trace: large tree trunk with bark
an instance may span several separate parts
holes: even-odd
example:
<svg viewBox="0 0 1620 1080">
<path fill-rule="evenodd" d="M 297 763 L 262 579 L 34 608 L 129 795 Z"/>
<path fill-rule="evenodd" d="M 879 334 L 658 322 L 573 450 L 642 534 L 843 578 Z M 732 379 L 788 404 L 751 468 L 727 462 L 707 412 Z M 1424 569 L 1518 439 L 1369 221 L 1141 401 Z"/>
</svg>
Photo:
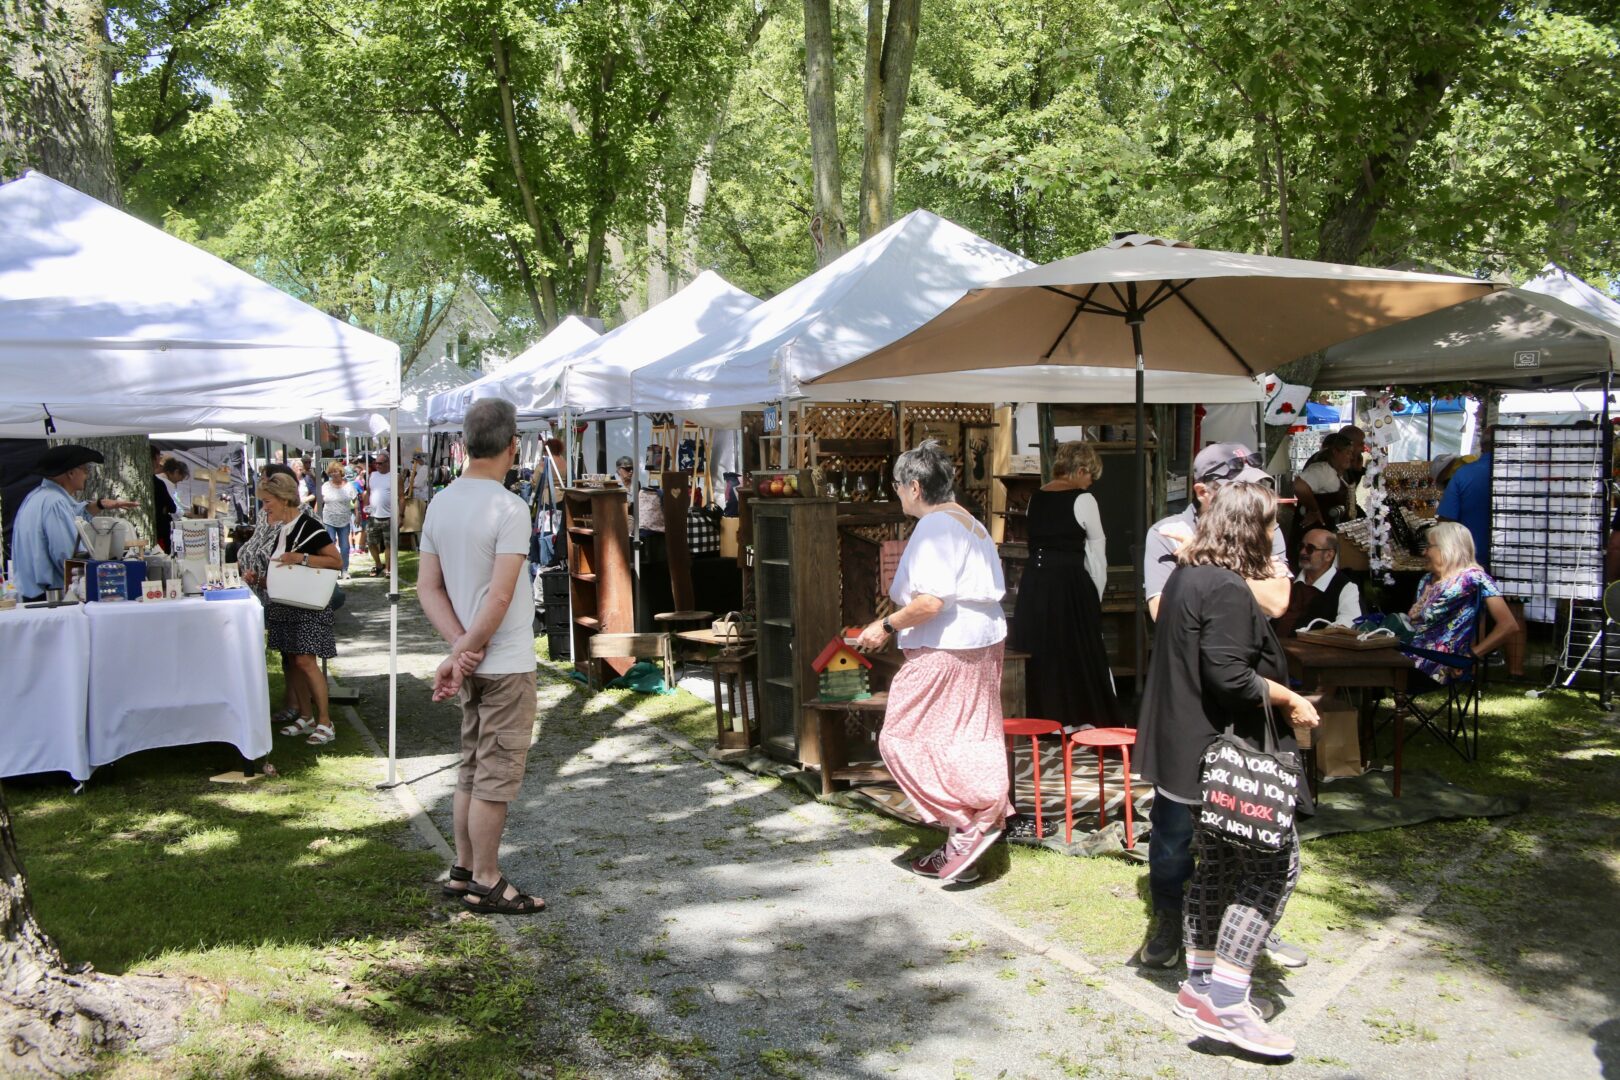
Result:
<svg viewBox="0 0 1620 1080">
<path fill-rule="evenodd" d="M 805 86 L 812 155 L 814 221 L 812 225 L 819 267 L 838 259 L 847 248 L 847 232 L 842 201 L 842 174 L 837 132 L 835 59 L 830 0 L 804 0 L 805 28 Z"/>
<path fill-rule="evenodd" d="M 161 1050 L 179 1038 L 183 1013 L 195 1001 L 210 1004 L 200 987 L 172 978 L 136 975 L 114 978 L 93 972 L 86 966 L 70 970 L 35 918 L 26 877 L 17 850 L 10 816 L 0 791 L 0 1075 L 63 1075 L 91 1069 L 96 1053 L 138 1045 L 144 1053 Z"/>
<path fill-rule="evenodd" d="M 144 1049 L 158 1049 L 178 1037 L 180 1017 L 191 1002 L 191 987 L 179 979 L 136 976 L 114 978 L 68 967 L 37 921 L 8 810 L 0 790 L 0 1075 L 54 1075 L 88 1070 L 98 1052 L 138 1044 Z M 113 154 L 105 4 L 95 0 L 0 0 L 0 40 L 13 44 L 6 65 L 24 79 L 21 91 L 0 72 L 0 160 L 35 166 L 62 182 L 115 205 L 120 205 Z M 149 533 L 153 490 L 146 436 L 87 441 L 109 456 L 92 493 L 139 499 L 146 508 Z"/>
<path fill-rule="evenodd" d="M 863 241 L 886 227 L 892 221 L 896 159 L 903 117 L 908 95 L 920 18 L 921 0 L 889 0 L 885 19 L 883 0 L 869 0 L 864 109 L 863 166 L 860 199 L 860 236 Z"/>
<path fill-rule="evenodd" d="M 113 206 L 121 205 L 112 145 L 111 86 L 104 0 L 0 0 L 0 46 L 9 45 L 5 59 L 9 74 L 0 73 L 0 170 L 11 176 L 30 166 Z"/>
</svg>

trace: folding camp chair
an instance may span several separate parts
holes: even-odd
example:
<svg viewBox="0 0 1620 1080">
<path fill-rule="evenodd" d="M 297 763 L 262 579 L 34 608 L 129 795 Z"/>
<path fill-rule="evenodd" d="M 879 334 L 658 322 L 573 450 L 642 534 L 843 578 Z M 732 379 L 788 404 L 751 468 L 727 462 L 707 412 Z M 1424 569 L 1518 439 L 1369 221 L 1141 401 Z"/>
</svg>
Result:
<svg viewBox="0 0 1620 1080">
<path fill-rule="evenodd" d="M 1478 752 L 1480 698 L 1484 686 L 1487 666 L 1485 659 L 1468 654 L 1450 653 L 1404 644 L 1398 647 L 1405 655 L 1438 663 L 1457 670 L 1458 676 L 1442 685 L 1443 700 L 1432 706 L 1425 706 L 1411 694 L 1396 703 L 1396 722 L 1402 722 L 1406 715 L 1418 720 L 1421 729 L 1426 730 L 1469 762 L 1476 761 Z M 1484 597 L 1476 595 L 1473 607 L 1471 637 L 1476 643 L 1481 636 Z"/>
</svg>

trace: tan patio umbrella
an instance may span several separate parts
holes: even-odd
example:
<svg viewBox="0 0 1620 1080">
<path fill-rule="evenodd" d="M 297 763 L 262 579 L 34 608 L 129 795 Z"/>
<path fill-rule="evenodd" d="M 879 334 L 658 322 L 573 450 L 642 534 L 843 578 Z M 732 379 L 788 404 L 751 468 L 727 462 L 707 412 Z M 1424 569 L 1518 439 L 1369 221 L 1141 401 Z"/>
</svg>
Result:
<svg viewBox="0 0 1620 1080">
<path fill-rule="evenodd" d="M 1206 250 L 1149 235 L 1130 233 L 1103 247 L 1010 276 L 973 290 L 911 334 L 810 382 L 821 384 L 1033 365 L 1136 368 L 1136 541 L 1132 556 L 1140 573 L 1146 528 L 1143 373 L 1147 369 L 1214 374 L 1258 374 L 1339 342 L 1481 296 L 1499 285 L 1465 278 Z M 1137 588 L 1138 663 L 1145 658 L 1145 606 Z"/>
</svg>

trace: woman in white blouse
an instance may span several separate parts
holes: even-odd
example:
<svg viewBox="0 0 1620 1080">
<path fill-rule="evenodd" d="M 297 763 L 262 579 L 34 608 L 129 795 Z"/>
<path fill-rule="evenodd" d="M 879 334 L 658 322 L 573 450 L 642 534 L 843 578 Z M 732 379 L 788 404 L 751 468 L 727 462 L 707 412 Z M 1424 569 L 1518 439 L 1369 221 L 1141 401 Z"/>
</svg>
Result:
<svg viewBox="0 0 1620 1080">
<path fill-rule="evenodd" d="M 879 748 L 886 766 L 924 820 L 943 824 L 949 830 L 944 846 L 910 864 L 914 872 L 947 882 L 976 880 L 972 866 L 1001 834 L 1010 806 L 1000 698 L 1005 621 L 1000 603 L 1005 588 L 997 547 L 981 524 L 952 499 L 954 466 L 932 440 L 899 456 L 894 467 L 894 487 L 905 513 L 918 519 L 889 591 L 899 610 L 863 629 L 858 645 L 874 651 L 895 634 L 907 660 L 891 683 Z"/>
<path fill-rule="evenodd" d="M 350 557 L 350 530 L 354 507 L 354 494 L 345 479 L 342 463 L 334 460 L 326 466 L 326 479 L 321 488 L 320 520 L 339 549 L 342 562 L 340 576 L 348 577 Z"/>
<path fill-rule="evenodd" d="M 1057 721 L 1067 729 L 1119 726 L 1120 718 L 1102 631 L 1100 602 L 1107 580 L 1106 542 L 1097 499 L 1087 490 L 1102 474 L 1102 458 L 1088 442 L 1068 442 L 1058 447 L 1053 460 L 1053 479 L 1032 496 L 1027 512 L 1030 555 L 1019 583 L 1009 646 L 1030 655 L 1025 669 L 1028 716 Z"/>
</svg>

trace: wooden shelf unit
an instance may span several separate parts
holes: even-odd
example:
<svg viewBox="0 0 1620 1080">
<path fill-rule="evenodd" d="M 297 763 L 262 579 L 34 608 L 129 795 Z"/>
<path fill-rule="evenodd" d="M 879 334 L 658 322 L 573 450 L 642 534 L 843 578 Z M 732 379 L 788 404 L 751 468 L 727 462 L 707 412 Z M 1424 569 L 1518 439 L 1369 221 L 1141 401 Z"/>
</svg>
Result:
<svg viewBox="0 0 1620 1080">
<path fill-rule="evenodd" d="M 570 488 L 563 491 L 573 621 L 572 636 L 576 669 L 589 673 L 591 667 L 589 639 L 596 633 L 634 633 L 631 561 L 627 493 L 621 488 L 596 489 Z M 634 661 L 630 658 L 607 658 L 594 662 L 612 670 L 615 676 L 624 674 Z"/>
<path fill-rule="evenodd" d="M 761 695 L 759 715 L 761 747 L 775 759 L 800 763 L 799 735 L 801 705 L 817 696 L 819 681 L 811 665 L 819 650 L 841 630 L 837 556 L 836 500 L 824 498 L 770 498 L 752 500 L 753 540 L 756 560 L 754 584 L 759 622 L 757 648 Z"/>
</svg>

